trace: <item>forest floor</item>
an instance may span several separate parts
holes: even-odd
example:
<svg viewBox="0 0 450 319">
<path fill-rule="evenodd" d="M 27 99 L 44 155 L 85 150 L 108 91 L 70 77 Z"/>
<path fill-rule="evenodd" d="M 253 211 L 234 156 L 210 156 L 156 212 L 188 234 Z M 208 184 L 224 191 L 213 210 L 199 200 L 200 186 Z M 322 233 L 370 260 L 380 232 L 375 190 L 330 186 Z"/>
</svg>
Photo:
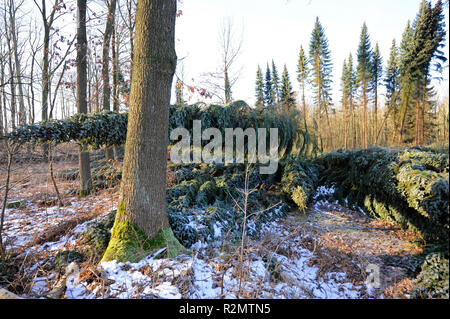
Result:
<svg viewBox="0 0 450 319">
<path fill-rule="evenodd" d="M 6 209 L 4 232 L 4 239 L 8 249 L 13 279 L 2 286 L 26 298 L 48 298 L 61 283 L 62 277 L 67 281 L 57 298 L 408 298 L 413 285 L 407 266 L 413 256 L 421 252 L 418 236 L 388 223 L 369 218 L 360 211 L 353 211 L 327 200 L 327 194 L 333 189 L 319 188 L 316 197 L 306 212 L 292 211 L 285 217 L 265 225 L 258 238 L 248 239 L 242 249 L 240 243 L 230 242 L 225 234 L 209 244 L 198 242 L 190 248 L 193 253 L 170 259 L 157 259 L 150 256 L 136 264 L 109 262 L 97 266 L 92 259 L 76 265 L 76 271 L 68 278 L 63 277 L 64 270 L 54 267 L 54 258 L 58 252 L 71 249 L 79 249 L 83 244 L 82 235 L 91 221 L 104 219 L 116 206 L 118 199 L 118 187 L 99 191 L 81 200 L 73 192 L 78 182 L 56 179 L 65 207 L 58 207 L 52 182 L 48 173 L 48 163 L 14 164 L 12 185 L 7 202 L 18 202 L 17 207 Z M 77 162 L 68 160 L 54 163 L 55 172 L 77 167 Z M 5 189 L 0 184 L 0 198 Z"/>
</svg>

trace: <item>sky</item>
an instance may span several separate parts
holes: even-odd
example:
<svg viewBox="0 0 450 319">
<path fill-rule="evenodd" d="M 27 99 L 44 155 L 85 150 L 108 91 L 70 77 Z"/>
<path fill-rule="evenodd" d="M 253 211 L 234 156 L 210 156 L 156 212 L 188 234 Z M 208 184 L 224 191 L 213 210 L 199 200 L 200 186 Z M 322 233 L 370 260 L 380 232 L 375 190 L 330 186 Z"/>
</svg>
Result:
<svg viewBox="0 0 450 319">
<path fill-rule="evenodd" d="M 256 71 L 260 64 L 264 73 L 267 63 L 274 60 L 280 75 L 286 63 L 294 90 L 298 92 L 299 86 L 297 80 L 296 67 L 300 46 L 308 53 L 310 37 L 316 17 L 319 18 L 329 42 L 333 67 L 332 99 L 336 104 L 341 100 L 340 81 L 343 62 L 351 52 L 355 60 L 362 24 L 366 22 L 373 48 L 378 41 L 385 67 L 393 38 L 399 43 L 408 19 L 413 21 L 419 9 L 420 0 L 253 0 L 183 0 L 179 7 L 183 11 L 183 15 L 177 19 L 176 32 L 176 48 L 178 57 L 183 59 L 184 81 L 197 84 L 203 73 L 216 71 L 220 61 L 219 29 L 225 19 L 232 19 L 237 35 L 242 34 L 243 44 L 241 53 L 236 63 L 236 69 L 241 69 L 241 75 L 232 90 L 233 98 L 243 100 L 250 104 L 254 103 Z M 445 79 L 442 83 L 433 82 L 441 97 L 448 95 L 448 67 L 442 75 Z M 446 26 L 447 32 L 446 43 L 448 40 L 448 9 L 446 9 Z M 447 42 L 444 52 L 448 58 L 449 54 Z"/>
</svg>

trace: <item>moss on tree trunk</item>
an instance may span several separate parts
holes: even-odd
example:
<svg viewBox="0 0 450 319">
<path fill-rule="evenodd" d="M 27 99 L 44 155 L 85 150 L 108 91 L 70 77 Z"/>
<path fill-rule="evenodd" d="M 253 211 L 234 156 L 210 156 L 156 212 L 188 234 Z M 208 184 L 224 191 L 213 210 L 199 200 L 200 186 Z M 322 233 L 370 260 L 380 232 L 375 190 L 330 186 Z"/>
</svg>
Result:
<svg viewBox="0 0 450 319">
<path fill-rule="evenodd" d="M 167 247 L 166 256 L 170 258 L 189 252 L 179 242 L 175 237 L 171 228 L 169 227 L 159 230 L 154 238 L 149 238 L 141 228 L 126 217 L 124 204 L 122 203 L 118 209 L 109 244 L 101 262 L 116 260 L 120 262 L 137 262 L 154 252 L 164 247 Z"/>
</svg>

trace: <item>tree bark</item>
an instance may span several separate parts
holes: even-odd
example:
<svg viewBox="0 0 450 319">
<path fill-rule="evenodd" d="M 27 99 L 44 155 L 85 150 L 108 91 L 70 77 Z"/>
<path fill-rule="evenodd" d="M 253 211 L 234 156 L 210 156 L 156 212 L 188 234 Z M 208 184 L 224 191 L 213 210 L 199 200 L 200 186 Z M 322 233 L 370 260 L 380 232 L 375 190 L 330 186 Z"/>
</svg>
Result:
<svg viewBox="0 0 450 319">
<path fill-rule="evenodd" d="M 307 117 L 306 110 L 305 93 L 305 82 L 303 78 L 302 82 L 301 87 L 302 85 L 302 106 L 304 122 L 304 125 L 306 133 L 308 133 L 307 123 L 306 118 Z"/>
<path fill-rule="evenodd" d="M 120 86 L 119 79 L 120 68 L 119 63 L 120 43 L 119 38 L 117 32 L 117 26 L 115 22 L 114 23 L 112 37 L 112 52 L 113 74 L 113 111 L 119 112 L 120 107 L 119 84 Z M 119 151 L 121 146 L 114 146 L 114 158 L 117 159 L 119 158 Z"/>
<path fill-rule="evenodd" d="M 6 109 L 7 111 L 6 104 L 6 97 L 5 86 L 6 84 L 4 80 L 5 72 L 5 66 L 4 61 L 0 61 L 0 74 L 1 94 L 0 99 L 1 99 L 3 103 L 3 130 L 6 135 L 8 128 L 8 123 L 7 114 Z"/>
<path fill-rule="evenodd" d="M 166 175 L 168 136 L 168 114 L 173 76 L 176 65 L 176 58 L 174 41 L 176 9 L 176 0 L 139 0 L 136 19 L 136 34 L 134 52 L 129 114 L 123 173 L 118 210 L 109 245 L 102 260 L 138 261 L 159 247 L 167 247 L 168 256 L 172 257 L 182 252 L 183 248 L 175 238 L 168 222 L 166 194 Z"/>
<path fill-rule="evenodd" d="M 110 111 L 111 107 L 110 102 L 111 90 L 109 78 L 109 56 L 111 40 L 113 30 L 115 16 L 116 4 L 116 0 L 110 0 L 108 7 L 108 12 L 104 35 L 102 53 L 102 68 L 103 92 L 103 110 Z M 105 151 L 105 155 L 107 160 L 113 159 L 113 149 L 110 147 L 106 147 Z"/>
<path fill-rule="evenodd" d="M 377 143 L 377 137 L 376 137 L 378 130 L 378 90 L 377 83 L 375 84 L 374 93 L 374 144 L 376 147 Z"/>
<path fill-rule="evenodd" d="M 0 134 L 1 136 L 4 132 L 6 135 L 6 130 L 4 130 L 3 112 L 3 88 L 4 83 L 3 82 L 4 76 L 3 71 L 4 73 L 3 62 L 4 61 L 0 61 L 0 82 L 1 92 L 2 94 L 0 94 Z M 0 51 L 1 53 L 1 49 Z"/>
<path fill-rule="evenodd" d="M 343 102 L 343 116 L 344 134 L 344 147 L 347 151 L 348 147 L 348 128 L 347 117 L 348 119 L 347 112 L 347 104 L 346 97 L 344 97 Z"/>
<path fill-rule="evenodd" d="M 10 79 L 10 87 L 11 93 L 10 91 L 11 96 L 10 103 L 10 111 L 11 125 L 12 129 L 16 129 L 16 88 L 14 78 L 14 74 L 13 59 L 12 55 L 13 51 L 11 45 L 11 38 L 9 32 L 6 32 L 5 34 L 7 42 L 9 54 L 8 52 L 8 63 Z M 5 15 L 5 25 L 7 25 L 6 14 Z"/>
<path fill-rule="evenodd" d="M 86 0 L 77 0 L 77 18 L 78 16 L 77 30 L 77 81 L 76 100 L 78 113 L 87 113 L 87 47 L 86 24 Z M 90 169 L 90 157 L 85 146 L 79 145 L 79 164 L 80 186 L 80 195 L 85 196 L 89 194 L 92 188 L 91 174 Z"/>
<path fill-rule="evenodd" d="M 368 147 L 368 143 L 367 124 L 367 85 L 365 80 L 363 83 L 363 148 L 367 148 Z"/>
</svg>

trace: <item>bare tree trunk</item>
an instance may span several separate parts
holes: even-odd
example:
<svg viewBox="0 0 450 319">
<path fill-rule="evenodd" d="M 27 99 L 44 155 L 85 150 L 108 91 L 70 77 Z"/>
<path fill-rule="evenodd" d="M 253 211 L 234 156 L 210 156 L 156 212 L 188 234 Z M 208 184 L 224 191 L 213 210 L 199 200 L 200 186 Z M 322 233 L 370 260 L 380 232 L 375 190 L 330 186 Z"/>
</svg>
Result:
<svg viewBox="0 0 450 319">
<path fill-rule="evenodd" d="M 364 80 L 363 87 L 363 148 L 367 148 L 368 147 L 368 143 L 367 124 L 367 85 L 365 81 Z"/>
<path fill-rule="evenodd" d="M 320 125 L 321 119 L 321 84 L 318 70 L 316 73 L 317 75 L 316 79 L 317 87 L 317 107 L 318 117 L 317 124 L 319 140 L 321 137 L 321 123 Z M 316 67 L 318 64 L 318 57 L 316 57 Z"/>
<path fill-rule="evenodd" d="M 306 110 L 305 93 L 305 82 L 303 78 L 302 83 L 302 104 L 303 114 L 304 122 L 305 132 L 308 133 L 307 123 L 306 119 L 307 115 Z"/>
<path fill-rule="evenodd" d="M 7 170 L 5 188 L 5 192 L 3 197 L 2 208 L 0 219 L 0 257 L 2 261 L 5 258 L 6 250 L 4 246 L 2 233 L 3 233 L 4 220 L 7 201 L 9 189 L 11 171 L 12 159 L 13 155 L 11 153 L 8 148 L 8 155 L 7 153 L 8 158 L 7 163 Z"/>
<path fill-rule="evenodd" d="M 420 102 L 419 97 L 417 97 L 416 102 L 416 123 L 415 142 L 416 146 L 419 146 L 420 144 Z"/>
<path fill-rule="evenodd" d="M 6 133 L 6 130 L 4 130 L 3 112 L 3 94 L 1 94 L 0 97 L 0 136 L 4 133 Z M 4 78 L 3 71 L 3 61 L 0 60 L 0 84 L 2 92 L 3 90 L 3 84 L 4 86 L 3 79 Z M 2 53 L 0 49 L 0 54 Z"/>
<path fill-rule="evenodd" d="M 353 102 L 353 98 L 351 96 L 350 101 L 351 118 L 352 134 L 352 149 L 355 149 L 356 147 L 356 134 L 355 117 L 355 111 Z"/>
<path fill-rule="evenodd" d="M 378 85 L 376 81 L 374 89 L 374 130 L 373 134 L 374 136 L 374 144 L 376 147 L 377 143 L 377 139 L 378 123 Z"/>
<path fill-rule="evenodd" d="M 13 157 L 18 150 L 20 146 L 18 145 L 10 145 L 8 140 L 4 141 L 4 148 L 7 152 L 7 169 L 5 187 L 5 192 L 3 196 L 2 208 L 0 216 L 0 260 L 4 260 L 6 252 L 6 249 L 4 245 L 2 236 L 4 224 L 4 220 L 7 201 L 9 191 L 11 174 L 11 168 L 13 160 Z"/>
<path fill-rule="evenodd" d="M 78 113 L 87 113 L 87 47 L 86 24 L 86 0 L 77 0 L 77 13 L 78 17 L 77 34 L 77 81 L 76 100 Z M 90 166 L 90 160 L 89 153 L 85 146 L 79 146 L 79 164 L 80 186 L 80 195 L 84 196 L 90 193 L 92 186 Z"/>
<path fill-rule="evenodd" d="M 50 29 L 48 26 L 44 26 L 44 43 L 43 50 L 42 73 L 42 88 L 41 105 L 42 109 L 41 114 L 42 121 L 48 120 L 48 101 L 50 81 L 49 68 L 49 41 L 50 41 L 49 37 Z"/>
<path fill-rule="evenodd" d="M 224 81 L 225 99 L 225 103 L 230 103 L 231 101 L 231 87 L 229 78 L 228 74 L 228 70 L 227 66 L 225 66 L 224 71 Z"/>
<path fill-rule="evenodd" d="M 63 207 L 64 205 L 63 201 L 58 188 L 57 185 L 54 175 L 53 170 L 53 151 L 51 146 L 49 146 L 49 171 L 50 177 L 52 181 L 57 197 L 59 204 L 60 207 Z"/>
<path fill-rule="evenodd" d="M 0 99 L 2 99 L 3 109 L 3 129 L 5 134 L 7 133 L 8 127 L 7 110 L 5 86 L 6 84 L 4 80 L 5 72 L 5 66 L 3 62 L 4 61 L 0 61 L 0 78 L 1 90 L 1 94 Z"/>
<path fill-rule="evenodd" d="M 348 131 L 347 114 L 347 103 L 345 99 L 343 101 L 343 116 L 344 134 L 344 148 L 347 149 L 348 149 Z"/>
<path fill-rule="evenodd" d="M 173 76 L 176 65 L 176 58 L 174 42 L 176 7 L 176 0 L 139 0 L 137 9 L 135 46 L 126 147 L 118 211 L 109 244 L 102 260 L 137 261 L 149 254 L 153 249 L 167 247 L 168 256 L 174 256 L 180 253 L 183 248 L 175 238 L 168 222 L 166 194 L 166 174 L 168 135 L 168 114 Z"/>
<path fill-rule="evenodd" d="M 383 118 L 382 122 L 379 128 L 377 133 L 376 131 L 375 144 L 376 145 L 377 145 L 379 140 L 379 137 L 384 126 L 384 125 L 388 118 L 391 110 L 390 106 L 386 112 L 385 116 Z"/>
<path fill-rule="evenodd" d="M 111 90 L 109 78 L 109 54 L 111 41 L 111 37 L 114 30 L 113 28 L 114 24 L 116 4 L 116 0 L 110 0 L 108 7 L 108 12 L 104 35 L 102 53 L 102 68 L 103 92 L 103 110 L 111 111 L 110 98 L 111 94 Z M 106 147 L 105 151 L 105 155 L 107 160 L 113 159 L 113 151 L 111 147 Z"/>
<path fill-rule="evenodd" d="M 119 47 L 120 42 L 117 33 L 117 26 L 115 23 L 114 25 L 112 37 L 112 46 L 113 50 L 112 51 L 113 73 L 113 111 L 118 112 L 120 103 L 119 104 L 120 99 L 119 94 L 119 74 L 120 70 L 119 61 L 119 56 L 120 52 Z"/>
<path fill-rule="evenodd" d="M 11 125 L 12 129 L 16 129 L 16 88 L 15 84 L 14 75 L 15 73 L 13 64 L 14 64 L 12 55 L 13 53 L 12 46 L 11 42 L 12 42 L 10 34 L 7 30 L 4 34 L 5 34 L 7 44 L 8 48 L 8 61 L 9 73 L 10 79 L 9 79 L 11 94 L 10 105 L 10 109 Z M 5 26 L 7 26 L 7 22 L 6 13 L 5 11 L 4 18 Z"/>
<path fill-rule="evenodd" d="M 117 25 L 115 22 L 114 24 L 112 36 L 112 51 L 113 73 L 113 111 L 118 112 L 120 107 L 119 85 L 119 73 L 120 68 L 119 64 L 120 44 L 119 38 L 117 32 Z M 119 154 L 119 150 L 121 146 L 114 146 L 114 158 L 118 160 Z"/>
<path fill-rule="evenodd" d="M 327 120 L 328 132 L 327 141 L 328 141 L 329 139 L 329 143 L 327 142 L 327 145 L 331 151 L 332 149 L 333 151 L 333 138 L 331 126 L 329 117 L 328 106 L 326 105 L 325 104 L 326 121 Z"/>
<path fill-rule="evenodd" d="M 19 124 L 22 125 L 26 124 L 26 116 L 24 100 L 23 93 L 23 89 L 21 79 L 22 79 L 20 65 L 20 61 L 18 53 L 18 48 L 17 33 L 15 21 L 16 21 L 15 13 L 16 9 L 14 6 L 14 0 L 9 0 L 9 17 L 10 25 L 9 31 L 10 31 L 13 48 L 12 51 L 13 51 L 15 67 L 15 72 L 17 81 L 18 93 L 19 111 L 18 118 Z"/>
<path fill-rule="evenodd" d="M 57 84 L 53 93 L 53 99 L 51 100 L 50 109 L 50 118 L 53 118 L 53 112 L 55 109 L 55 114 L 56 112 L 55 107 L 56 103 L 57 93 L 59 89 L 62 84 L 63 79 L 66 68 L 67 61 L 66 61 L 60 74 Z"/>
<path fill-rule="evenodd" d="M 421 145 L 425 144 L 425 136 L 424 132 L 425 128 L 425 108 L 426 90 L 426 83 L 423 88 L 422 96 L 421 111 L 421 118 L 420 135 L 420 139 L 419 144 Z"/>
</svg>

